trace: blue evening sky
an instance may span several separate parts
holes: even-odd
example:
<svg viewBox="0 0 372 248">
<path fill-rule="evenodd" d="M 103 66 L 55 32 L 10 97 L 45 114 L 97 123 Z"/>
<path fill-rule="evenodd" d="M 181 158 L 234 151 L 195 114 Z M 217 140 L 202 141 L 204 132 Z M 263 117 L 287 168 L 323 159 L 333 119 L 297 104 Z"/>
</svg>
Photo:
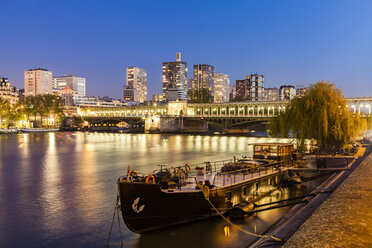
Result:
<svg viewBox="0 0 372 248">
<path fill-rule="evenodd" d="M 230 85 L 247 75 L 253 73 L 262 73 L 265 77 L 265 87 L 278 87 L 282 84 L 307 84 L 322 80 L 331 81 L 343 90 L 345 96 L 372 96 L 372 0 L 307 0 L 287 1 L 281 0 L 231 1 L 187 1 L 137 0 L 133 1 L 117 0 L 94 1 L 90 0 L 7 0 L 0 0 L 0 25 L 1 29 L 0 50 L 0 76 L 6 77 L 18 87 L 23 87 L 23 70 L 40 67 L 51 70 L 54 76 L 72 74 L 87 77 L 87 94 L 97 96 L 107 95 L 122 99 L 122 89 L 125 79 L 125 67 L 134 65 L 146 68 L 148 73 L 148 95 L 161 92 L 161 63 L 165 61 L 175 61 L 177 51 L 182 52 L 182 60 L 188 63 L 188 77 L 192 77 L 192 65 L 204 63 L 214 65 L 215 71 L 230 75 Z"/>
</svg>

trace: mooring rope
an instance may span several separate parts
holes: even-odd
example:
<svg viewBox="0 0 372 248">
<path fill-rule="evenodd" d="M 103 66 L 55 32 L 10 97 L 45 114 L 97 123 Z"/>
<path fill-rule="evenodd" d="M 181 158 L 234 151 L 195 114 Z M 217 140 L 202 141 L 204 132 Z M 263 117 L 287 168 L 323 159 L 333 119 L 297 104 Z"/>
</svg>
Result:
<svg viewBox="0 0 372 248">
<path fill-rule="evenodd" d="M 220 217 L 232 226 L 245 233 L 249 235 L 258 237 L 263 238 L 271 238 L 276 241 L 281 241 L 281 239 L 274 236 L 262 235 L 250 232 L 238 226 L 233 223 L 219 211 L 209 199 L 209 194 L 210 190 L 209 187 L 201 183 L 198 183 L 198 186 L 201 190 L 205 198 L 216 212 Z"/>
</svg>

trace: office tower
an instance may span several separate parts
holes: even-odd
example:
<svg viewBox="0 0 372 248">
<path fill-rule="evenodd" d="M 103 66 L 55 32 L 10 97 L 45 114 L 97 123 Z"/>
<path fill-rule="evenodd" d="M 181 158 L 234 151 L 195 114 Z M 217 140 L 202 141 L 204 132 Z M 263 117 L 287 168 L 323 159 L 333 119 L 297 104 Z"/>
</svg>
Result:
<svg viewBox="0 0 372 248">
<path fill-rule="evenodd" d="M 74 94 L 78 94 L 80 96 L 85 96 L 86 94 L 86 80 L 85 78 L 72 75 L 67 75 L 65 76 L 61 76 L 53 77 L 53 91 L 56 92 L 61 90 L 67 87 L 71 88 L 74 92 Z"/>
<path fill-rule="evenodd" d="M 19 93 L 15 86 L 12 86 L 12 85 L 8 80 L 7 78 L 1 78 L 0 76 L 0 98 L 2 98 L 8 100 L 11 105 L 15 105 L 19 100 Z"/>
<path fill-rule="evenodd" d="M 290 85 L 281 85 L 279 91 L 279 96 L 281 101 L 288 101 L 292 99 L 296 96 L 296 91 L 294 86 Z"/>
<path fill-rule="evenodd" d="M 187 63 L 181 61 L 181 53 L 177 53 L 176 62 L 163 62 L 162 67 L 162 87 L 163 95 L 167 101 L 181 100 L 186 100 L 187 82 Z"/>
<path fill-rule="evenodd" d="M 236 80 L 234 95 L 234 98 L 237 98 L 242 100 L 248 98 L 246 97 L 247 91 L 247 84 L 246 80 Z"/>
<path fill-rule="evenodd" d="M 256 74 L 252 74 L 248 76 L 246 76 L 246 79 L 248 87 L 248 101 L 263 101 L 264 99 L 264 76 L 262 75 Z"/>
<path fill-rule="evenodd" d="M 264 99 L 264 75 L 252 74 L 247 76 L 246 76 L 244 80 L 236 80 L 236 98 L 238 98 L 242 100 L 251 101 L 263 101 Z"/>
<path fill-rule="evenodd" d="M 215 74 L 214 75 L 214 102 L 219 103 L 228 102 L 229 100 L 229 76 L 226 74 L 221 73 L 217 73 Z"/>
<path fill-rule="evenodd" d="M 213 96 L 214 92 L 214 66 L 203 64 L 193 65 L 193 81 L 191 87 L 189 84 L 189 88 L 196 89 L 198 89 L 207 88 Z"/>
<path fill-rule="evenodd" d="M 146 101 L 147 101 L 147 74 L 146 69 L 139 67 L 127 67 L 126 70 L 126 82 L 127 86 L 131 88 L 136 89 L 137 93 L 137 96 L 135 100 L 132 101 L 138 101 L 142 103 Z"/>
<path fill-rule="evenodd" d="M 279 92 L 278 88 L 265 88 L 264 93 L 264 101 L 278 101 L 279 99 Z"/>
<path fill-rule="evenodd" d="M 138 93 L 137 89 L 134 88 L 130 86 L 124 86 L 123 89 L 123 98 L 124 102 L 137 102 L 138 100 Z"/>
<path fill-rule="evenodd" d="M 24 72 L 24 80 L 25 96 L 43 94 L 51 94 L 52 92 L 52 72 L 45 69 L 37 68 L 39 69 L 32 69 Z"/>
</svg>

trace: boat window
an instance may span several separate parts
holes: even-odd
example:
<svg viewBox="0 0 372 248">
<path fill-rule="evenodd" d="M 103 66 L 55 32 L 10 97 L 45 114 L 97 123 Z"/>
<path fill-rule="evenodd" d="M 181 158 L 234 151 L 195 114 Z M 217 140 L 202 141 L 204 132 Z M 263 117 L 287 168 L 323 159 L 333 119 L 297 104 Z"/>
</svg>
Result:
<svg viewBox="0 0 372 248">
<path fill-rule="evenodd" d="M 230 192 L 226 192 L 225 195 L 225 200 L 226 202 L 231 201 L 231 197 L 232 195 L 231 190 Z"/>
</svg>

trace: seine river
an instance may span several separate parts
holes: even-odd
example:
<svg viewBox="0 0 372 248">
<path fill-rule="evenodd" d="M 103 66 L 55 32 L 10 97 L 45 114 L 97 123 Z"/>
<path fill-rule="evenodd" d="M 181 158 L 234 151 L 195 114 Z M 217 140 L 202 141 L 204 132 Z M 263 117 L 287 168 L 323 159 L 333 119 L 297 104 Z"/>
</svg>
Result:
<svg viewBox="0 0 372 248">
<path fill-rule="evenodd" d="M 116 181 L 119 176 L 126 174 L 128 164 L 133 169 L 146 173 L 152 172 L 160 163 L 174 166 L 216 160 L 229 159 L 235 156 L 250 155 L 249 144 L 260 142 L 284 141 L 276 139 L 222 136 L 136 134 L 88 133 L 65 133 L 58 133 L 0 135 L 0 247 L 105 247 L 114 208 L 116 193 Z M 219 218 L 213 218 L 208 220 L 175 227 L 140 235 L 130 232 L 125 226 L 120 215 L 121 226 L 123 233 L 124 247 L 243 247 L 252 241 L 252 237 L 235 229 Z M 286 212 L 288 208 L 265 211 L 236 222 L 236 224 L 250 231 L 260 233 L 266 229 Z M 301 195 L 311 191 L 318 182 L 314 182 L 298 188 L 283 188 L 261 201 L 276 200 Z M 116 220 L 112 233 L 111 247 L 120 247 L 120 242 L 118 224 Z"/>
</svg>

